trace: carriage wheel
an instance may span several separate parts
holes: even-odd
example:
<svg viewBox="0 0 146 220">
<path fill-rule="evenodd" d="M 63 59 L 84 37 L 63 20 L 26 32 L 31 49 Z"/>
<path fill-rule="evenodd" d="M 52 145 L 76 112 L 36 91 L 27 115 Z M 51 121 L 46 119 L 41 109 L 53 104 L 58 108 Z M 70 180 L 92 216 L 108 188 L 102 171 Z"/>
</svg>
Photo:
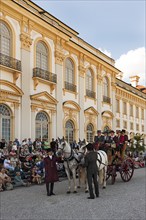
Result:
<svg viewBox="0 0 146 220">
<path fill-rule="evenodd" d="M 115 183 L 116 175 L 116 169 L 114 165 L 108 165 L 107 169 L 107 173 L 106 180 L 108 180 L 111 176 L 111 184 L 114 184 Z"/>
<path fill-rule="evenodd" d="M 121 177 L 124 182 L 126 182 L 130 181 L 131 177 L 132 178 L 134 171 L 134 165 L 133 161 L 129 158 L 127 159 L 126 159 L 122 162 L 120 170 Z"/>
<path fill-rule="evenodd" d="M 113 168 L 112 165 L 108 165 L 107 168 L 106 180 L 108 180 L 110 177 L 112 173 Z"/>
</svg>

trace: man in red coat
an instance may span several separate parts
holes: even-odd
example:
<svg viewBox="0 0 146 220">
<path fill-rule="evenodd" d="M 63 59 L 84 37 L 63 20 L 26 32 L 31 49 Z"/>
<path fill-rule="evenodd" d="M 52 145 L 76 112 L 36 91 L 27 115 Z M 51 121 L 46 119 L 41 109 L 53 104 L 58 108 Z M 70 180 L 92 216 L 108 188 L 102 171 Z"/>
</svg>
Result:
<svg viewBox="0 0 146 220">
<path fill-rule="evenodd" d="M 47 196 L 55 195 L 53 191 L 54 186 L 54 182 L 60 181 L 59 180 L 58 173 L 56 163 L 58 160 L 57 158 L 53 153 L 51 148 L 49 148 L 48 150 L 47 148 L 48 157 L 44 158 L 45 175 L 45 180 L 47 192 Z"/>
</svg>

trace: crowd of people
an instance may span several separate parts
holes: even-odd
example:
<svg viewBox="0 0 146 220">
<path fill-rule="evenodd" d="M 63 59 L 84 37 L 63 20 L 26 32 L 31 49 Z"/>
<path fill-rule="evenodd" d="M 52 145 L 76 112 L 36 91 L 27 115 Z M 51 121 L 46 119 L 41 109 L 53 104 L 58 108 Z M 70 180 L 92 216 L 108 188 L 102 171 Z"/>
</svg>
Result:
<svg viewBox="0 0 146 220">
<path fill-rule="evenodd" d="M 35 139 L 37 140 L 33 141 L 29 138 L 27 139 L 22 140 L 22 143 L 17 139 L 8 143 L 3 139 L 1 140 L 0 145 L 0 191 L 9 190 L 19 186 L 29 186 L 32 184 L 40 184 L 45 181 L 44 180 L 45 176 L 44 169 L 44 158 L 46 158 L 48 154 L 47 153 L 47 149 L 51 149 L 54 154 L 58 147 L 58 141 L 53 139 L 50 143 L 45 139 L 44 138 L 42 142 L 40 139 Z"/>
</svg>

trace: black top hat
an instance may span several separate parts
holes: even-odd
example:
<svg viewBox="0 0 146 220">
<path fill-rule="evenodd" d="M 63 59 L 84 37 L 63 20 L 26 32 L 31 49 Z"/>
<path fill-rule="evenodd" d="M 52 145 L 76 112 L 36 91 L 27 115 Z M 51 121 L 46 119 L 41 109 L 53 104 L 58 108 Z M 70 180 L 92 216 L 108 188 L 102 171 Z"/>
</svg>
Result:
<svg viewBox="0 0 146 220">
<path fill-rule="evenodd" d="M 115 131 L 113 130 L 111 130 L 110 133 L 115 133 Z"/>
<path fill-rule="evenodd" d="M 93 144 L 90 143 L 86 145 L 86 147 L 88 151 L 92 151 L 94 149 Z"/>
<path fill-rule="evenodd" d="M 101 130 L 97 130 L 97 133 L 101 133 Z"/>
<path fill-rule="evenodd" d="M 48 152 L 52 152 L 52 150 L 53 149 L 49 148 L 46 150 L 48 154 Z"/>
<path fill-rule="evenodd" d="M 106 134 L 110 133 L 108 132 L 110 131 L 104 131 L 101 133 Z"/>
</svg>

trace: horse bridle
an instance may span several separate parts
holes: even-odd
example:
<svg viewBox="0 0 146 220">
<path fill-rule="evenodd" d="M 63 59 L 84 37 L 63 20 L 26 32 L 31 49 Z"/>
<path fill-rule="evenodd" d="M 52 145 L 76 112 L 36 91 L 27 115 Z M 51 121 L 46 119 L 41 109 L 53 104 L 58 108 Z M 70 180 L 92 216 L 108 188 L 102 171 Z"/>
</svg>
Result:
<svg viewBox="0 0 146 220">
<path fill-rule="evenodd" d="M 72 159 L 73 157 L 73 151 L 71 147 L 71 153 L 69 157 L 68 158 L 64 157 L 64 160 L 68 161 Z M 58 147 L 58 151 L 59 150 L 63 151 L 66 144 L 65 141 L 63 144 L 62 142 L 63 147 L 61 148 L 62 147 Z M 61 145 L 62 144 L 60 144 L 60 145 Z"/>
</svg>

